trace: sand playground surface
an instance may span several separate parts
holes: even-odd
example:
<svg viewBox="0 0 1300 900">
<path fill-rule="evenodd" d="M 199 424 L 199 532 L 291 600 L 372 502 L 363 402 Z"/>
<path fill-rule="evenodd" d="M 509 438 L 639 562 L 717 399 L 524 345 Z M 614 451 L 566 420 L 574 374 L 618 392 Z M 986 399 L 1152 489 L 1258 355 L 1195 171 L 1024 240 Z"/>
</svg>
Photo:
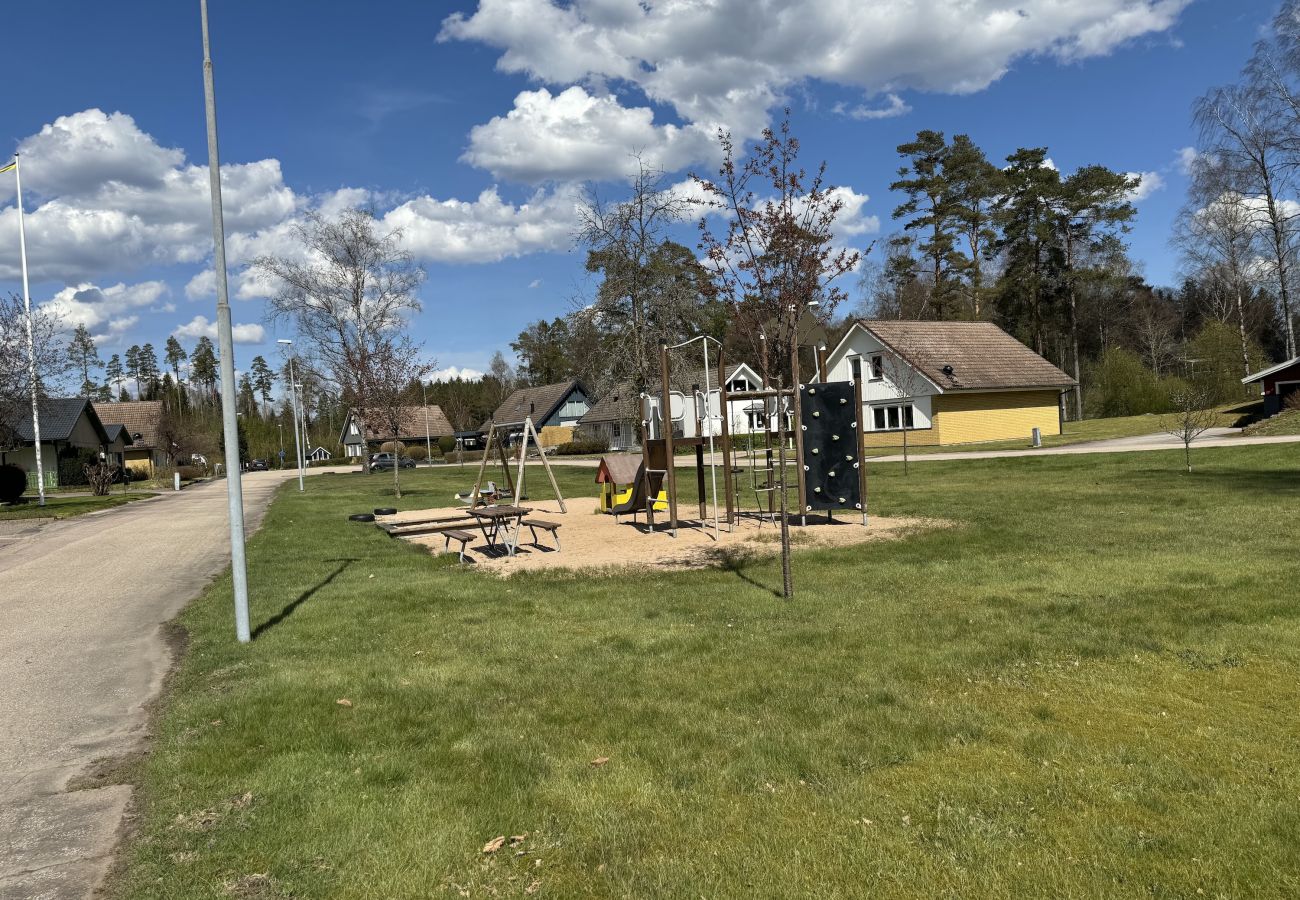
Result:
<svg viewBox="0 0 1300 900">
<path fill-rule="evenodd" d="M 502 548 L 491 552 L 477 524 L 470 519 L 453 527 L 474 534 L 465 552 L 471 566 L 503 577 L 518 572 L 548 569 L 594 569 L 635 568 L 674 570 L 722 566 L 735 559 L 779 554 L 779 525 L 746 514 L 729 533 L 724 518 L 715 541 L 712 517 L 703 523 L 685 515 L 698 516 L 698 507 L 682 508 L 677 538 L 673 538 L 667 527 L 667 511 L 656 516 L 656 532 L 648 533 L 643 514 L 635 524 L 625 515 L 616 523 L 613 516 L 595 512 L 588 498 L 568 501 L 568 513 L 561 513 L 555 500 L 529 503 L 529 517 L 559 524 L 559 551 L 550 535 L 539 529 L 537 547 L 529 528 L 523 527 L 516 554 L 510 558 Z M 940 526 L 945 523 L 920 518 L 871 516 L 865 528 L 859 516 L 838 515 L 830 525 L 823 513 L 809 516 L 807 526 L 791 525 L 793 551 L 899 539 L 919 529 Z M 376 517 L 376 524 L 398 526 L 405 522 L 466 513 L 465 506 L 451 508 L 428 509 Z M 444 553 L 446 540 L 440 533 L 401 535 L 403 539 L 428 548 L 434 554 Z M 451 552 L 456 553 L 458 541 L 451 541 Z"/>
</svg>

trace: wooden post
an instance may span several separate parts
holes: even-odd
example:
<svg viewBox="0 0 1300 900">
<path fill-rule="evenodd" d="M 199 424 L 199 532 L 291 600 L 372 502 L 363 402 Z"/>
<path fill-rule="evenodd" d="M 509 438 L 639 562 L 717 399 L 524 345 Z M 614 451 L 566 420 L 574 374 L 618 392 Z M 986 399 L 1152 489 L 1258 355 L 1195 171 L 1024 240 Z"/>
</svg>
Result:
<svg viewBox="0 0 1300 900">
<path fill-rule="evenodd" d="M 865 418 L 863 408 L 863 391 L 861 366 L 854 380 L 854 389 L 856 408 L 855 422 L 857 446 L 859 491 L 863 526 L 868 525 L 867 498 L 867 486 L 865 440 Z"/>
<path fill-rule="evenodd" d="M 725 351 L 720 347 L 718 353 L 719 381 L 719 392 L 722 436 L 722 454 L 724 470 L 724 485 L 727 522 L 730 530 L 734 522 L 734 512 L 733 505 L 734 491 L 731 455 L 728 396 L 726 382 Z"/>
<path fill-rule="evenodd" d="M 660 355 L 662 391 L 660 409 L 660 417 L 666 454 L 666 472 L 665 477 L 670 519 L 670 527 L 673 537 L 677 536 L 678 524 L 675 467 L 670 396 L 670 381 L 667 344 L 661 344 Z"/>
<path fill-rule="evenodd" d="M 818 365 L 819 379 L 822 382 L 829 382 L 828 359 L 828 351 L 826 345 L 820 345 L 815 350 L 816 357 Z"/>
<path fill-rule="evenodd" d="M 475 482 L 469 497 L 469 505 L 472 510 L 477 504 L 484 475 L 495 431 L 495 426 L 494 422 L 490 422 L 489 431 L 486 440 L 485 450 L 479 467 Z"/>
<path fill-rule="evenodd" d="M 644 393 L 639 396 L 638 400 L 641 405 L 642 421 L 641 435 L 642 453 L 643 457 L 641 469 L 644 482 L 647 522 L 649 530 L 653 533 L 655 522 L 654 512 L 655 500 L 657 493 L 653 489 L 653 482 L 650 470 L 650 459 L 648 445 L 650 439 L 650 428 L 652 424 L 649 411 L 649 395 Z"/>
</svg>

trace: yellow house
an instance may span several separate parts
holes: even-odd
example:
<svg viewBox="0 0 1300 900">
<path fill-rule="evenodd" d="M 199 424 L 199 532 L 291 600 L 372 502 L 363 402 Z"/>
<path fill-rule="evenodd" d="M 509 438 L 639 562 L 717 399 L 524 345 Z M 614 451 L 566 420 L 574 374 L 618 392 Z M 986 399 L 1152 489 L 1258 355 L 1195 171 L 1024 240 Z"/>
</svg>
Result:
<svg viewBox="0 0 1300 900">
<path fill-rule="evenodd" d="M 1075 387 L 1074 379 L 992 323 L 891 320 L 858 320 L 828 357 L 828 374 L 831 381 L 850 380 L 862 376 L 866 447 L 901 447 L 905 430 L 910 445 L 944 445 L 1023 438 L 1028 441 L 1035 427 L 1045 436 L 1061 433 L 1061 395 Z"/>
</svg>

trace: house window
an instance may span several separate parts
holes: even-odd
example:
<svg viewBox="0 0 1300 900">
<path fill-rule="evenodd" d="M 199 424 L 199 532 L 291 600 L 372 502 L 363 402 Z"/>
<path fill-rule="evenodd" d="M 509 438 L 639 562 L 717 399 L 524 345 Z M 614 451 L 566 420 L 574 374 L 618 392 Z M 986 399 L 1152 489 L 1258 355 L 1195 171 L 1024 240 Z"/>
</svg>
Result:
<svg viewBox="0 0 1300 900">
<path fill-rule="evenodd" d="M 907 403 L 873 407 L 873 430 L 880 431 L 899 430 L 903 428 L 914 429 L 914 411 L 913 404 Z"/>
<path fill-rule="evenodd" d="M 862 362 L 861 357 L 854 356 L 850 359 L 851 375 L 852 380 L 855 382 L 861 380 L 862 374 Z"/>
<path fill-rule="evenodd" d="M 621 428 L 620 424 L 616 423 L 612 427 L 612 433 L 614 438 L 621 438 Z"/>
<path fill-rule="evenodd" d="M 878 354 L 871 357 L 871 381 L 879 381 L 883 379 L 884 375 L 883 356 Z"/>
<path fill-rule="evenodd" d="M 741 377 L 735 379 L 728 384 L 727 389 L 728 393 L 740 393 L 750 391 L 750 386 L 746 378 Z"/>
</svg>

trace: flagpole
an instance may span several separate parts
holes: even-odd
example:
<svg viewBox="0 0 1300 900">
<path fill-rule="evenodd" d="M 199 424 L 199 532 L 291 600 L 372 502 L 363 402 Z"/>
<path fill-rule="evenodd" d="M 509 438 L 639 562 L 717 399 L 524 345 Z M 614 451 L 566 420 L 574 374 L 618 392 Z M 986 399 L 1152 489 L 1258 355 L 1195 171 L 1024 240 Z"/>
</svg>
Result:
<svg viewBox="0 0 1300 900">
<path fill-rule="evenodd" d="M 23 294 L 26 320 L 26 330 L 29 360 L 29 373 L 34 443 L 39 499 L 39 506 L 44 507 L 46 503 L 38 402 L 38 380 L 37 365 L 34 341 L 34 331 L 29 289 L 29 283 L 25 241 L 25 226 L 21 187 L 21 170 L 19 153 L 14 154 L 14 166 L 18 215 Z"/>
<path fill-rule="evenodd" d="M 214 246 L 214 266 L 217 294 L 217 320 L 225 460 L 226 465 L 233 589 L 237 640 L 246 644 L 251 638 L 250 630 L 242 489 L 235 388 L 233 341 L 228 291 L 221 190 L 213 68 L 210 51 L 206 0 L 200 0 L 203 52 L 204 87 Z"/>
</svg>

